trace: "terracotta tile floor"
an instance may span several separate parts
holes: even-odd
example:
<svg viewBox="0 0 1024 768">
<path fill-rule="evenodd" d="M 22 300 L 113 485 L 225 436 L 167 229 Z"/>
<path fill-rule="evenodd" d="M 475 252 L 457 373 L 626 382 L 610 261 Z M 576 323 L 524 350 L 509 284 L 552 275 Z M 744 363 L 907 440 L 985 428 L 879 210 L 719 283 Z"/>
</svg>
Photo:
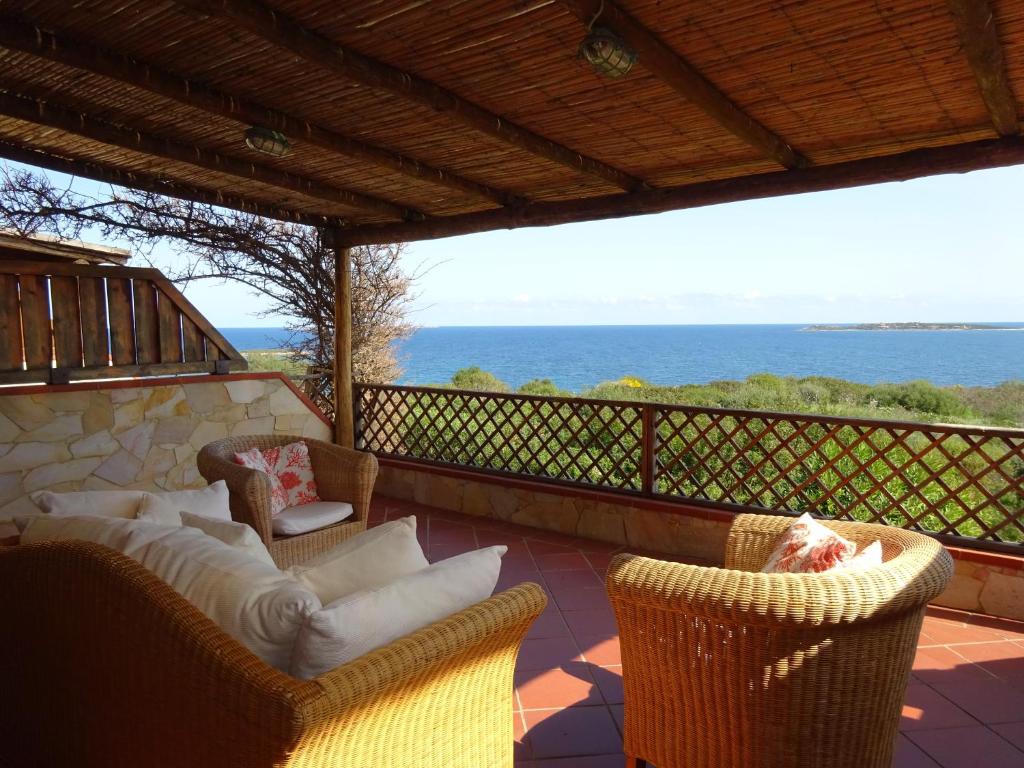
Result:
<svg viewBox="0 0 1024 768">
<path fill-rule="evenodd" d="M 507 544 L 498 590 L 527 580 L 542 584 L 550 596 L 549 606 L 534 624 L 521 651 L 515 679 L 516 768 L 622 768 L 621 745 L 622 699 L 621 662 L 615 621 L 604 594 L 602 576 L 616 546 L 487 519 L 462 515 L 380 496 L 374 500 L 370 523 L 415 513 L 421 542 L 432 562 L 484 545 Z M 926 617 L 906 699 L 894 766 L 898 768 L 1024 768 L 1024 624 L 936 608 Z"/>
</svg>

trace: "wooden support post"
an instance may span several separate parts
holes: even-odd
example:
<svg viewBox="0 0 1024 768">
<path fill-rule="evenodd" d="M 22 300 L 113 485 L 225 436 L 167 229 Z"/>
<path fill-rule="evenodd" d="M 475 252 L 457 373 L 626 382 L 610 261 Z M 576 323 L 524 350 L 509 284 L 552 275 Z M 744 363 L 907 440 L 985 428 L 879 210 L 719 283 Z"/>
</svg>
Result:
<svg viewBox="0 0 1024 768">
<path fill-rule="evenodd" d="M 335 443 L 350 448 L 354 447 L 354 425 L 352 367 L 351 264 L 351 249 L 343 244 L 340 238 L 332 231 L 335 260 L 335 314 L 334 400 L 335 410 Z"/>
</svg>

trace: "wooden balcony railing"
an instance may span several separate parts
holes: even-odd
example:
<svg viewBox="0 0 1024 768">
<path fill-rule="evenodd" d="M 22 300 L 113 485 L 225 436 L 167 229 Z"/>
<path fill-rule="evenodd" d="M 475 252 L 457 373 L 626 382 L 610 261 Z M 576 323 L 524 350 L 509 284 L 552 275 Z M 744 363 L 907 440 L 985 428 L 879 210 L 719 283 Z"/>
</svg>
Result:
<svg viewBox="0 0 1024 768">
<path fill-rule="evenodd" d="M 1024 546 L 1024 430 L 957 426 L 613 401 L 500 394 L 417 387 L 355 385 L 357 445 L 378 454 L 654 498 L 742 511 L 813 512 L 825 517 L 875 522 L 921 531 L 980 548 L 1021 551 Z"/>
<path fill-rule="evenodd" d="M 244 370 L 247 366 L 243 357 L 158 270 L 150 269 L 11 260 L 0 260 L 0 383 L 65 382 L 72 380 Z"/>
</svg>

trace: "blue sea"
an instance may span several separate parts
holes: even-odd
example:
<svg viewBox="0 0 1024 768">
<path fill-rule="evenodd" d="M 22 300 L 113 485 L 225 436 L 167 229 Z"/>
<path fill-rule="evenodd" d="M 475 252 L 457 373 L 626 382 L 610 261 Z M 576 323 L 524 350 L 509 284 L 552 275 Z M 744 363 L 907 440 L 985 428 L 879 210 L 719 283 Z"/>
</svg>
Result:
<svg viewBox="0 0 1024 768">
<path fill-rule="evenodd" d="M 744 378 L 758 371 L 797 377 L 816 375 L 844 378 L 865 383 L 894 382 L 923 379 L 942 385 L 994 385 L 1010 379 L 1024 379 L 1024 323 L 1001 323 L 1021 330 L 807 332 L 804 325 L 568 326 L 540 327 L 425 327 L 400 346 L 399 355 L 406 372 L 400 384 L 446 383 L 457 369 L 477 365 L 514 387 L 536 378 L 549 378 L 562 388 L 578 392 L 601 382 L 632 375 L 657 384 L 669 385 Z M 221 328 L 229 340 L 240 350 L 278 347 L 290 334 L 281 329 Z"/>
</svg>

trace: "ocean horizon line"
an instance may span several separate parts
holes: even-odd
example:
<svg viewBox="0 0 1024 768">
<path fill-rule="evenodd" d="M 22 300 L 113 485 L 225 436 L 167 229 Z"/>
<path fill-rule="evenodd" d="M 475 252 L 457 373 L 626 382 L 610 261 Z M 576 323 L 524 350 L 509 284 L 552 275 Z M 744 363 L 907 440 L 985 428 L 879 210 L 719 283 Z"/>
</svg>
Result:
<svg viewBox="0 0 1024 768">
<path fill-rule="evenodd" d="M 982 325 L 1008 325 L 1024 327 L 1024 320 L 973 320 L 858 321 L 820 321 L 757 323 L 608 323 L 506 324 L 414 324 L 415 330 L 458 328 L 471 329 L 510 328 L 666 328 L 689 327 L 790 327 L 824 325 L 848 326 L 859 325 L 898 325 L 912 323 L 947 325 L 973 324 Z M 300 333 L 283 326 L 261 325 L 249 326 L 217 325 L 218 330 L 272 331 Z"/>
</svg>

